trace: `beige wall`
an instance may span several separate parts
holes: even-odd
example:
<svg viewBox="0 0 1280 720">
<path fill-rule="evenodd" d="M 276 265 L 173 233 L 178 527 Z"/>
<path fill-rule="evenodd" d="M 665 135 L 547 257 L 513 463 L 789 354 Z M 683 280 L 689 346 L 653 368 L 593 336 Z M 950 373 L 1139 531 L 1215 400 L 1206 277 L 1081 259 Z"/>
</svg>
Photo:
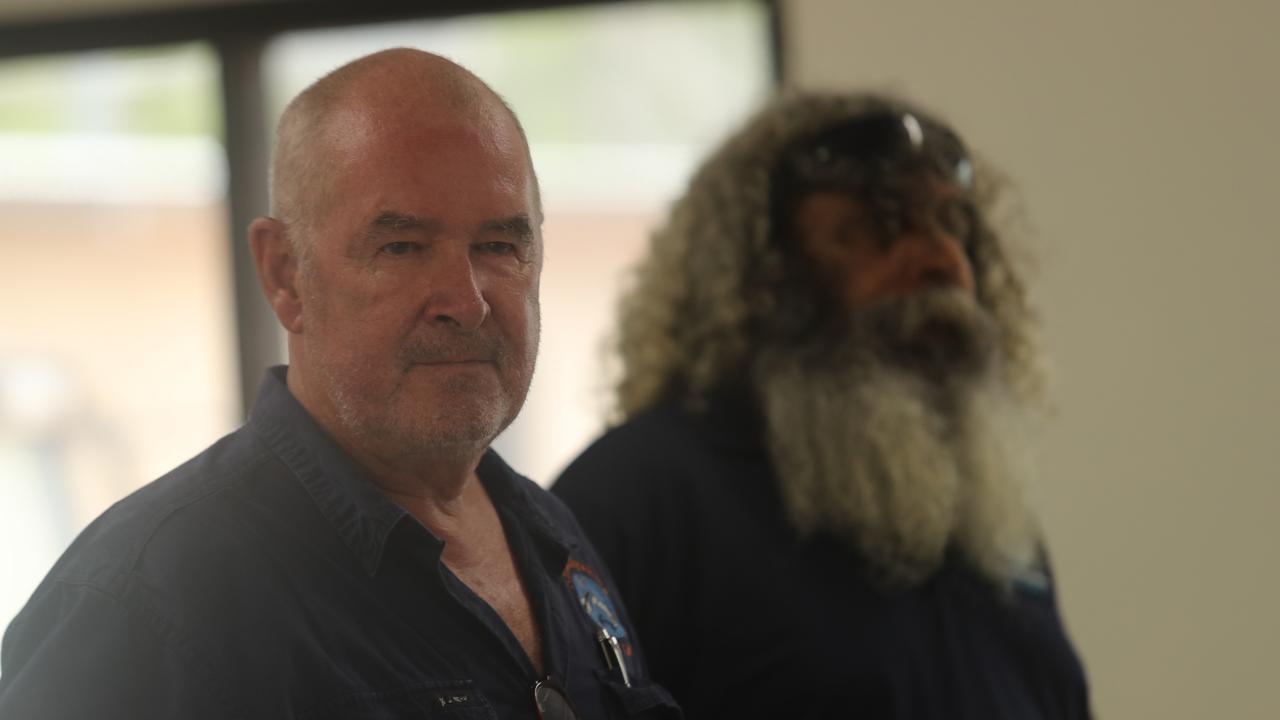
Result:
<svg viewBox="0 0 1280 720">
<path fill-rule="evenodd" d="M 981 151 L 1014 176 L 1033 225 L 1039 262 L 1038 297 L 1055 366 L 1059 413 L 1046 435 L 1040 497 L 1058 571 L 1066 618 L 1088 666 L 1098 715 L 1105 718 L 1280 718 L 1280 562 L 1280 487 L 1274 458 L 1280 445 L 1280 319 L 1280 231 L 1280 95 L 1274 75 L 1280 67 L 1280 3 L 1134 0 L 1054 4 L 995 0 L 926 3 L 879 0 L 783 0 L 789 79 L 805 87 L 887 87 L 901 90 L 951 118 Z"/>
</svg>

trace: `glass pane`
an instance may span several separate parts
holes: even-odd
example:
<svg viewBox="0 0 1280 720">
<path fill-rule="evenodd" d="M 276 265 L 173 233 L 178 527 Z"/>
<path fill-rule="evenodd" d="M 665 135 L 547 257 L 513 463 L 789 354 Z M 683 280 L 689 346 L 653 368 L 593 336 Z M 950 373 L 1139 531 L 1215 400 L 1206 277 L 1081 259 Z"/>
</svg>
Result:
<svg viewBox="0 0 1280 720">
<path fill-rule="evenodd" d="M 636 2 L 297 33 L 283 36 L 269 48 L 265 66 L 276 119 L 288 99 L 324 73 L 363 54 L 395 46 L 415 47 L 446 55 L 477 73 L 514 107 L 529 135 L 547 214 L 544 230 L 546 257 L 542 286 L 543 336 L 537 373 L 523 414 L 496 444 L 512 466 L 545 485 L 602 428 L 607 395 L 602 371 L 604 341 L 612 326 L 619 285 L 644 248 L 649 230 L 658 222 L 703 154 L 766 97 L 771 88 L 768 18 L 761 2 Z"/>
<path fill-rule="evenodd" d="M 221 147 L 216 57 L 202 44 L 42 57 L 0 62 L 0 351 L 0 624 L 5 626 L 74 535 L 113 501 L 187 459 L 234 426 L 238 413 L 225 204 L 225 157 Z"/>
</svg>

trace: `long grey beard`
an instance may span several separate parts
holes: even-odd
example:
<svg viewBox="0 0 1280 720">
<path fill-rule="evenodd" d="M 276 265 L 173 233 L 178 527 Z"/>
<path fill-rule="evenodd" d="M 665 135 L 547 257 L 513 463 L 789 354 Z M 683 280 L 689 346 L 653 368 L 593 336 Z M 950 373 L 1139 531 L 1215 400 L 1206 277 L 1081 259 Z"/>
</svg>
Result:
<svg viewBox="0 0 1280 720">
<path fill-rule="evenodd" d="M 798 351 L 794 346 L 764 349 L 756 366 L 756 385 L 763 404 L 769 446 L 789 518 L 801 535 L 828 533 L 849 542 L 868 564 L 877 581 L 892 588 L 920 584 L 941 566 L 949 546 L 955 545 L 980 572 L 1002 587 L 1037 572 L 1039 532 L 1025 495 L 1030 472 L 1025 423 L 1029 416 L 1009 394 L 988 348 L 993 331 L 970 301 L 950 293 L 938 293 L 860 320 L 859 325 L 836 349 L 826 342 L 821 352 Z M 937 325 L 940 318 L 946 331 L 929 333 L 946 348 L 907 348 L 925 325 Z"/>
</svg>

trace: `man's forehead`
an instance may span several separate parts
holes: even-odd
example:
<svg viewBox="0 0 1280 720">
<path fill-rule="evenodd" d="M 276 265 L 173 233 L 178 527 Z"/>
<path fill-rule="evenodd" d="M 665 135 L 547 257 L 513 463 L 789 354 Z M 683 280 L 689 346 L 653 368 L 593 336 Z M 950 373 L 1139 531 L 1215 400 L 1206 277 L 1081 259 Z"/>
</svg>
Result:
<svg viewBox="0 0 1280 720">
<path fill-rule="evenodd" d="M 337 186 L 357 182 L 362 187 L 383 178 L 406 182 L 430 175 L 457 175 L 460 182 L 469 174 L 477 174 L 490 183 L 501 184 L 515 192 L 535 182 L 527 148 L 519 128 L 505 111 L 469 112 L 459 115 L 393 105 L 387 106 L 348 107 L 335 112 L 323 131 L 316 157 L 329 166 L 328 175 Z"/>
<path fill-rule="evenodd" d="M 424 140 L 436 137 L 443 141 L 473 138 L 484 144 L 497 146 L 523 144 L 523 137 L 510 113 L 503 106 L 490 103 L 479 103 L 466 107 L 439 106 L 428 97 L 416 103 L 407 97 L 399 100 L 386 98 L 366 103 L 345 103 L 333 109 L 323 121 L 325 142 L 335 149 L 357 150 L 383 139 L 402 143 L 409 138 Z"/>
<path fill-rule="evenodd" d="M 542 225 L 535 179 L 523 152 L 497 150 L 471 130 L 460 134 L 432 137 L 431 141 L 384 144 L 348 158 L 335 172 L 335 188 L 344 196 L 334 205 L 344 207 L 350 219 L 362 225 L 383 230 L 441 230 L 473 232 L 507 226 L 519 218 L 535 231 Z"/>
</svg>

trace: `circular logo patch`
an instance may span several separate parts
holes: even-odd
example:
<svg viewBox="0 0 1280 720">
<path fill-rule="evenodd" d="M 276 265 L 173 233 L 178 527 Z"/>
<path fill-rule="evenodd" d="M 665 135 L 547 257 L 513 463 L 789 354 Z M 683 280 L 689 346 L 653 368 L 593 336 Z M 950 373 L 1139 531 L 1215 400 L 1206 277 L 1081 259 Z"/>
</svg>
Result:
<svg viewBox="0 0 1280 720">
<path fill-rule="evenodd" d="M 627 636 L 626 631 L 610 599 L 607 591 L 593 574 L 584 566 L 572 563 L 577 566 L 568 568 L 566 574 L 584 610 L 594 623 L 622 642 Z"/>
</svg>

